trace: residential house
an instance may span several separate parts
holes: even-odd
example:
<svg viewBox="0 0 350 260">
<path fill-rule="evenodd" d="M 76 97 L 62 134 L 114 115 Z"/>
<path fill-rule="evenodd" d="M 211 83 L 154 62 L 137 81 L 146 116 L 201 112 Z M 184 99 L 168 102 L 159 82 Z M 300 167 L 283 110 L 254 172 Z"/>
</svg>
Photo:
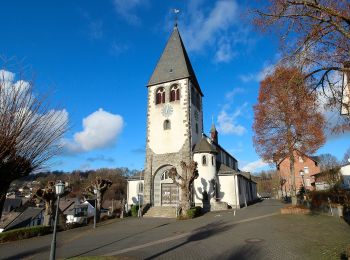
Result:
<svg viewBox="0 0 350 260">
<path fill-rule="evenodd" d="M 318 157 L 314 156 L 311 156 L 304 154 L 297 150 L 294 150 L 294 156 L 295 160 L 294 165 L 295 179 L 296 191 L 298 192 L 303 185 L 307 190 L 314 190 L 315 181 L 314 179 L 314 175 L 320 172 L 320 168 L 318 164 Z M 291 187 L 292 183 L 290 171 L 290 162 L 289 157 L 286 157 L 280 161 L 277 165 L 277 169 L 279 173 L 281 180 L 282 185 L 281 186 L 281 192 L 283 196 L 290 195 Z"/>
<path fill-rule="evenodd" d="M 13 229 L 42 225 L 44 217 L 43 216 L 43 208 L 33 207 L 28 207 L 22 212 L 11 212 L 1 219 L 0 226 L 0 232 L 7 231 Z"/>
</svg>

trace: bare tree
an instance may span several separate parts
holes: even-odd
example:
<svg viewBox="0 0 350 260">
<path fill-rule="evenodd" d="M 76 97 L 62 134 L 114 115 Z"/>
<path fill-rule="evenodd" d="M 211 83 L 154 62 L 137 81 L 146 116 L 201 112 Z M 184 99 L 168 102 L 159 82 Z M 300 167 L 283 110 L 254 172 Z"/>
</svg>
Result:
<svg viewBox="0 0 350 260">
<path fill-rule="evenodd" d="M 45 203 L 44 220 L 44 224 L 45 226 L 49 226 L 51 225 L 53 221 L 53 217 L 55 213 L 55 204 L 57 197 L 56 193 L 55 192 L 55 182 L 51 181 L 49 181 L 44 189 L 37 189 L 33 195 L 33 199 L 37 202 L 37 204 L 41 201 Z M 70 189 L 65 189 L 65 190 L 64 194 L 59 195 L 63 197 L 70 193 Z"/>
<path fill-rule="evenodd" d="M 197 163 L 193 161 L 191 161 L 188 165 L 183 161 L 182 160 L 180 164 L 182 171 L 181 175 L 178 173 L 175 167 L 172 167 L 169 171 L 169 175 L 171 178 L 177 185 L 180 189 L 180 198 L 181 196 L 180 203 L 180 207 L 179 211 L 182 216 L 186 216 L 187 215 L 187 211 L 189 210 L 191 206 L 190 195 L 192 190 L 192 186 L 194 181 L 198 176 Z"/>
<path fill-rule="evenodd" d="M 106 179 L 102 179 L 101 177 L 97 176 L 94 181 L 92 181 L 90 185 L 86 188 L 86 191 L 91 194 L 96 196 L 96 199 L 97 205 L 95 205 L 96 213 L 96 217 L 97 223 L 100 219 L 100 214 L 102 203 L 103 195 L 112 184 L 112 183 L 110 180 Z"/>
<path fill-rule="evenodd" d="M 318 160 L 321 172 L 336 168 L 338 168 L 340 165 L 340 163 L 335 156 L 332 155 L 327 153 L 328 154 L 322 154 L 318 156 Z"/>
<path fill-rule="evenodd" d="M 350 72 L 350 4 L 348 0 L 270 0 L 267 4 L 259 6 L 255 13 L 257 15 L 254 20 L 258 27 L 264 31 L 271 29 L 278 33 L 282 46 L 283 57 L 289 61 L 303 68 L 306 78 L 315 78 L 313 89 L 321 87 L 328 98 L 328 105 L 335 106 L 339 108 L 342 101 L 342 84 L 339 74 Z M 349 117 L 339 117 L 338 125 L 340 130 L 349 129 Z M 347 107 L 350 104 L 342 104 Z"/>
<path fill-rule="evenodd" d="M 0 217 L 2 212 L 4 203 L 6 198 L 6 194 L 11 182 L 17 179 L 28 175 L 34 171 L 43 167 L 46 162 L 59 152 L 61 146 L 59 141 L 65 132 L 67 127 L 67 117 L 65 111 L 59 111 L 50 109 L 47 101 L 47 97 L 33 92 L 33 82 L 24 81 L 20 73 L 19 78 L 15 83 L 15 75 L 1 68 L 0 73 Z"/>
</svg>

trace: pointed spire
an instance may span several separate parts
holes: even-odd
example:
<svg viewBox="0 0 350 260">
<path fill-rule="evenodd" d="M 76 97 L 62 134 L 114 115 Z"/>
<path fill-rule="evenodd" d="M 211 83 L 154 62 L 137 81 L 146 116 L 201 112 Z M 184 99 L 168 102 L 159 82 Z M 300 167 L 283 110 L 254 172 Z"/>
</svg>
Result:
<svg viewBox="0 0 350 260">
<path fill-rule="evenodd" d="M 183 43 L 176 22 L 176 24 L 163 52 L 149 81 L 147 85 L 150 86 L 160 84 L 171 81 L 179 80 L 180 79 L 189 78 L 200 94 L 203 96 L 202 92 L 199 86 L 197 79 L 185 48 Z"/>
<path fill-rule="evenodd" d="M 212 114 L 212 125 L 210 131 L 210 135 L 212 140 L 216 143 L 218 143 L 218 132 L 217 132 L 214 122 L 214 118 Z"/>
<path fill-rule="evenodd" d="M 174 24 L 174 30 L 176 28 L 177 30 L 178 24 L 178 15 L 180 11 L 180 10 L 175 8 L 174 11 L 173 9 L 175 16 L 175 17 L 174 21 L 175 19 Z"/>
</svg>

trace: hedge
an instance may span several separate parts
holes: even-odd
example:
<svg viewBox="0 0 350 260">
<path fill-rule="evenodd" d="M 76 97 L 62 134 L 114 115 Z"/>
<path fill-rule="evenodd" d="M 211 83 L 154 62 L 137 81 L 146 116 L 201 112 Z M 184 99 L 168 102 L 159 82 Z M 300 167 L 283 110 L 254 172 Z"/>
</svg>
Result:
<svg viewBox="0 0 350 260">
<path fill-rule="evenodd" d="M 32 227 L 29 227 L 16 229 L 7 231 L 0 233 L 0 243 L 6 242 L 9 241 L 13 241 L 39 236 L 45 235 L 51 233 L 51 227 L 49 226 L 36 226 Z"/>
<path fill-rule="evenodd" d="M 187 214 L 188 218 L 193 218 L 197 217 L 201 215 L 202 208 L 199 206 L 192 208 L 187 211 Z"/>
<path fill-rule="evenodd" d="M 139 205 L 137 204 L 133 205 L 132 204 L 131 211 L 131 216 L 133 217 L 137 217 L 138 215 Z"/>
</svg>

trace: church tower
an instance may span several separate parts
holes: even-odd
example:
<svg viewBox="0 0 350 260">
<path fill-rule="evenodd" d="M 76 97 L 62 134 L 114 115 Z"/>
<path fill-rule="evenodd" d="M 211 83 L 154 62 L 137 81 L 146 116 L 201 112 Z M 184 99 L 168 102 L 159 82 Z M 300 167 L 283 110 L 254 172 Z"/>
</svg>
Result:
<svg viewBox="0 0 350 260">
<path fill-rule="evenodd" d="M 167 173 L 171 167 L 176 167 L 177 171 L 181 172 L 180 162 L 184 161 L 187 163 L 192 160 L 194 147 L 201 138 L 203 130 L 202 99 L 203 95 L 181 38 L 177 25 L 175 25 L 171 35 L 147 85 L 148 93 L 147 120 L 146 155 L 144 184 L 144 203 L 156 206 L 176 206 L 179 197 L 179 193 L 177 187 L 169 177 Z"/>
</svg>

